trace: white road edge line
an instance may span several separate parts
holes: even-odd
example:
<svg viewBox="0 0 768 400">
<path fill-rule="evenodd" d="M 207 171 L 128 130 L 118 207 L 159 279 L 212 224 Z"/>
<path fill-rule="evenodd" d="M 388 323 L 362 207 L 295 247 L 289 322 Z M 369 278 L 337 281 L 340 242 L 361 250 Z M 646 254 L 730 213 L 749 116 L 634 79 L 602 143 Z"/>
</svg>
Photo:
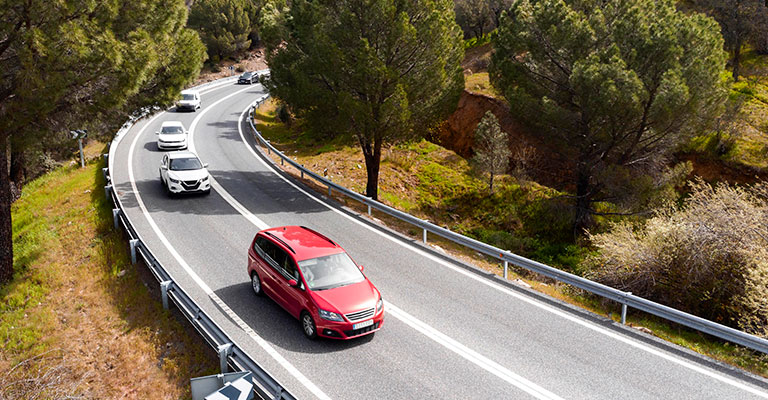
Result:
<svg viewBox="0 0 768 400">
<path fill-rule="evenodd" d="M 330 205 L 302 189 L 279 173 L 269 164 L 265 162 L 247 142 L 242 131 L 242 116 L 247 110 L 242 113 L 238 124 L 238 129 L 244 145 L 256 159 L 283 180 L 294 188 L 320 204 L 355 223 L 405 248 L 430 259 L 439 264 L 485 285 L 575 323 L 634 347 L 702 374 L 738 388 L 768 400 L 768 394 L 752 387 L 715 372 L 696 365 L 630 339 L 617 333 L 595 325 L 547 305 L 538 302 L 484 278 L 449 263 L 425 251 L 409 245 L 362 222 Z"/>
<path fill-rule="evenodd" d="M 396 318 L 448 349 L 469 361 L 527 393 L 539 399 L 562 399 L 562 398 L 472 350 L 395 306 L 387 301 L 387 308 L 391 310 L 389 314 Z M 211 185 L 229 204 L 249 221 L 260 229 L 265 229 L 270 226 L 261 220 L 235 199 L 211 176 Z M 194 150 L 194 130 L 197 118 L 189 128 L 189 147 Z M 244 141 L 242 129 L 243 116 L 247 113 L 247 109 L 241 113 L 238 122 L 238 132 Z M 249 151 L 255 151 L 249 147 Z"/>
<path fill-rule="evenodd" d="M 145 206 L 137 187 L 133 170 L 133 156 L 136 145 L 146 129 L 156 119 L 166 112 L 162 112 L 154 116 L 143 126 L 134 139 L 129 150 L 128 164 L 129 178 L 133 191 L 142 212 L 155 233 L 171 254 L 186 272 L 209 297 L 231 318 L 264 350 L 303 385 L 319 399 L 330 400 L 330 397 L 326 394 L 272 347 L 269 343 L 257 334 L 213 292 L 211 288 L 197 275 L 171 244 L 159 228 Z M 205 113 L 219 103 L 250 88 L 249 87 L 226 96 L 201 110 L 194 120 L 191 126 L 195 126 L 197 122 Z M 192 140 L 192 128 L 190 128 L 190 143 Z"/>
</svg>

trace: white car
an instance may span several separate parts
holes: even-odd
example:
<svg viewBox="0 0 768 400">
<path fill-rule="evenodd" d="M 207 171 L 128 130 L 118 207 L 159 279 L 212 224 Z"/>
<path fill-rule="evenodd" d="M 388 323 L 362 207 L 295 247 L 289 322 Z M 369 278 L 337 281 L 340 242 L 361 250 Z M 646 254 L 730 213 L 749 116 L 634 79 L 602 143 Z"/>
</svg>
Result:
<svg viewBox="0 0 768 400">
<path fill-rule="evenodd" d="M 181 100 L 178 101 L 177 106 L 177 110 L 190 110 L 194 111 L 197 109 L 201 108 L 201 100 L 199 92 L 192 90 L 185 90 L 181 92 Z"/>
<path fill-rule="evenodd" d="M 157 147 L 161 150 L 172 150 L 187 149 L 188 145 L 187 141 L 188 133 L 181 122 L 177 121 L 166 121 L 162 123 L 161 130 L 156 132 L 157 138 Z"/>
<path fill-rule="evenodd" d="M 203 164 L 195 153 L 188 151 L 174 151 L 164 154 L 159 170 L 160 176 L 160 180 L 166 191 L 170 194 L 203 192 L 205 194 L 209 194 L 211 189 L 210 182 L 210 176 L 207 170 L 207 164 Z"/>
</svg>

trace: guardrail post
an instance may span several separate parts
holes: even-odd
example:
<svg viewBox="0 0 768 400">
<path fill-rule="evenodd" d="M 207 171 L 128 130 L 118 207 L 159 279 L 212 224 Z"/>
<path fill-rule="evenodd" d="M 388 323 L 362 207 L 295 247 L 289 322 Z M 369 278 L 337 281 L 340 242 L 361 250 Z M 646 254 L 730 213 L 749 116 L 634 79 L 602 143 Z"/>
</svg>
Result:
<svg viewBox="0 0 768 400">
<path fill-rule="evenodd" d="M 301 175 L 301 179 L 305 178 L 304 177 L 304 172 L 302 168 L 300 171 Z M 304 167 L 304 165 L 301 166 Z"/>
<path fill-rule="evenodd" d="M 131 258 L 132 264 L 136 264 L 137 261 L 136 256 L 136 248 L 138 243 L 138 239 L 131 239 L 130 241 L 129 239 Z"/>
<path fill-rule="evenodd" d="M 111 196 L 111 193 L 113 189 L 113 187 L 111 183 L 105 186 L 105 196 L 108 200 Z"/>
<path fill-rule="evenodd" d="M 622 302 L 622 307 L 621 322 L 622 324 L 626 324 L 627 305 L 625 301 L 623 304 Z M 627 292 L 627 295 L 631 295 L 633 293 L 631 292 Z"/>
<path fill-rule="evenodd" d="M 116 208 L 112 210 L 113 218 L 114 222 L 114 226 L 116 230 L 119 228 L 119 217 L 121 210 L 118 208 Z"/>
<path fill-rule="evenodd" d="M 371 216 L 371 206 L 369 203 L 367 206 L 368 215 Z"/>
<path fill-rule="evenodd" d="M 160 282 L 161 294 L 163 308 L 167 310 L 169 309 L 168 296 L 168 291 L 173 281 L 167 280 L 169 281 L 164 281 Z"/>
<path fill-rule="evenodd" d="M 221 373 L 228 373 L 227 357 L 231 354 L 232 350 L 232 343 L 226 343 L 218 346 L 218 350 L 220 361 Z"/>
<path fill-rule="evenodd" d="M 271 154 L 270 142 L 269 140 L 265 140 L 267 149 L 268 150 L 268 154 Z"/>
<path fill-rule="evenodd" d="M 503 276 L 506 280 L 508 277 L 508 262 L 506 259 L 504 262 L 504 271 Z"/>
<path fill-rule="evenodd" d="M 283 395 L 284 390 L 282 387 L 278 386 L 275 390 L 273 397 L 274 400 L 281 400 Z"/>
<path fill-rule="evenodd" d="M 332 189 L 331 185 L 328 185 L 328 196 L 329 198 L 332 197 Z"/>
<path fill-rule="evenodd" d="M 102 155 L 105 162 L 109 161 L 108 160 L 108 158 L 109 154 L 107 153 L 103 154 Z"/>
<path fill-rule="evenodd" d="M 423 243 L 426 244 L 427 244 L 427 229 L 423 229 Z"/>
<path fill-rule="evenodd" d="M 103 170 L 102 171 L 105 181 L 109 181 L 108 168 L 106 167 L 101 169 Z"/>
<path fill-rule="evenodd" d="M 281 165 L 284 165 L 284 159 L 282 156 L 280 159 Z"/>
</svg>

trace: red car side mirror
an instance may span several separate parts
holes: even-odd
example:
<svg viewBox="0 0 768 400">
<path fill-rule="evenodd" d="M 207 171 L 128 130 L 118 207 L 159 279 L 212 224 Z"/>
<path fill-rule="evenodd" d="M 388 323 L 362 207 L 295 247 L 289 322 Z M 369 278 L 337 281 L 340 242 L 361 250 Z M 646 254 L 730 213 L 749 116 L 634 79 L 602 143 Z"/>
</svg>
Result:
<svg viewBox="0 0 768 400">
<path fill-rule="evenodd" d="M 292 287 L 296 287 L 298 286 L 298 282 L 294 279 L 290 279 L 288 282 L 288 285 Z"/>
</svg>

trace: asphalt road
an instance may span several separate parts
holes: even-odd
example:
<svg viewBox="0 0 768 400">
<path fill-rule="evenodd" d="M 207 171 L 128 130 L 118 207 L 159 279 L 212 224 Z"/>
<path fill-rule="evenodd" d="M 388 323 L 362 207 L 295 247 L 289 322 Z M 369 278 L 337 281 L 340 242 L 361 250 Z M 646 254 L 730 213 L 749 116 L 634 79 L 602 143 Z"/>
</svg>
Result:
<svg viewBox="0 0 768 400">
<path fill-rule="evenodd" d="M 231 337 L 299 398 L 370 399 L 562 398 L 573 399 L 599 398 L 722 399 L 768 398 L 768 381 L 727 366 L 529 290 L 489 278 L 485 273 L 447 258 L 429 248 L 400 237 L 342 209 L 333 202 L 276 172 L 254 149 L 249 129 L 242 119 L 248 105 L 264 93 L 260 85 L 242 86 L 230 83 L 203 89 L 203 108 L 195 112 L 163 112 L 134 126 L 123 138 L 114 157 L 113 184 L 136 230 L 174 278 Z M 373 336 L 345 342 L 305 339 L 297 322 L 270 299 L 254 297 L 246 271 L 246 251 L 255 233 L 266 226 L 305 225 L 323 233 L 341 244 L 364 269 L 386 300 L 384 327 Z M 157 150 L 154 133 L 165 120 L 179 120 L 191 131 L 193 148 L 208 165 L 215 182 L 210 196 L 166 197 L 159 180 L 158 167 L 163 153 Z"/>
</svg>

